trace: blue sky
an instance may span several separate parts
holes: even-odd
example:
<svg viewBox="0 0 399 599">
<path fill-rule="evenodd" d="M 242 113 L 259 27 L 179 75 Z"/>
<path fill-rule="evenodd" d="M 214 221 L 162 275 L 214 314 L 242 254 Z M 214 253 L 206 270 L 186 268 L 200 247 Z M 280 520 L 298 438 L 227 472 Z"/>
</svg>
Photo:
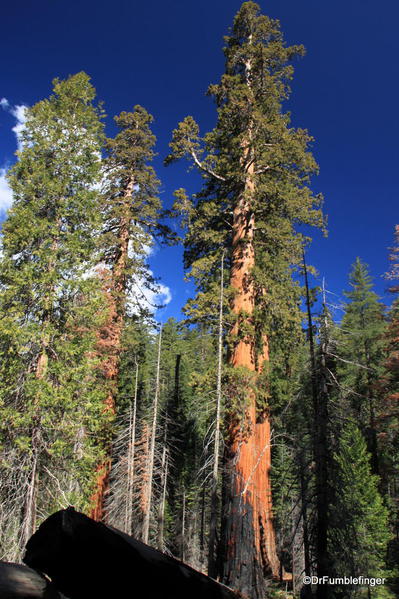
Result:
<svg viewBox="0 0 399 599">
<path fill-rule="evenodd" d="M 297 62 L 291 97 L 287 107 L 292 113 L 293 125 L 307 128 L 315 138 L 313 150 L 320 166 L 320 175 L 313 181 L 313 190 L 324 193 L 330 233 L 326 240 L 316 231 L 309 258 L 325 278 L 329 290 L 339 295 L 346 286 L 348 272 L 357 255 L 370 265 L 378 293 L 388 301 L 385 282 L 381 276 L 388 268 L 388 246 L 392 245 L 394 227 L 398 222 L 398 154 L 399 38 L 397 31 L 399 4 L 394 0 L 361 0 L 326 2 L 318 0 L 269 0 L 260 2 L 262 12 L 280 20 L 287 43 L 304 43 L 307 55 Z M 16 106 L 33 104 L 51 93 L 51 80 L 84 70 L 89 74 L 108 115 L 107 130 L 112 135 L 112 116 L 141 103 L 155 118 L 154 131 L 158 139 L 155 167 L 162 182 L 162 198 L 166 206 L 170 205 L 173 190 L 182 186 L 195 191 L 197 181 L 184 164 L 163 167 L 171 131 L 184 116 L 193 114 L 204 132 L 214 125 L 215 107 L 205 93 L 209 84 L 217 81 L 223 71 L 223 39 L 241 3 L 235 0 L 169 1 L 75 0 L 22 0 L 16 4 L 5 3 L 2 7 L 0 98 L 5 97 L 9 103 L 0 113 L 0 168 L 5 169 L 14 161 Z M 151 268 L 171 290 L 172 300 L 159 316 L 163 320 L 170 316 L 178 317 L 191 289 L 184 283 L 180 248 L 157 249 L 151 259 Z M 0 202 L 5 192 L 0 177 Z"/>
</svg>

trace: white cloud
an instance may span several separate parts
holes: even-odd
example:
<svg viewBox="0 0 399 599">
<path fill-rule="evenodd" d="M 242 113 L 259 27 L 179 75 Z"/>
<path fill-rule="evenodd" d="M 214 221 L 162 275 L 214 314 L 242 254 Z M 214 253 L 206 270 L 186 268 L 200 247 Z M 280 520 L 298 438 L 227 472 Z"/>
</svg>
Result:
<svg viewBox="0 0 399 599">
<path fill-rule="evenodd" d="M 148 310 L 152 315 L 156 312 L 159 306 L 163 307 L 170 303 L 172 299 L 172 293 L 169 287 L 161 283 L 156 283 L 150 288 L 147 287 L 144 281 L 139 279 L 135 281 L 131 290 L 127 297 L 127 305 L 128 309 L 131 314 L 138 314 L 141 309 Z M 149 270 L 147 274 L 151 277 L 153 276 L 153 272 Z"/>
<path fill-rule="evenodd" d="M 29 107 L 23 104 L 11 106 L 7 98 L 4 97 L 0 99 L 0 107 L 11 114 L 16 120 L 16 124 L 12 129 L 16 136 L 17 140 L 18 151 L 22 149 L 21 135 L 26 123 L 26 112 Z"/>
<path fill-rule="evenodd" d="M 159 305 L 166 306 L 172 299 L 172 294 L 169 287 L 161 283 L 155 283 L 153 289 L 149 289 L 146 285 L 144 280 L 137 280 L 134 284 L 132 289 L 128 297 L 128 308 L 131 313 L 138 314 L 140 307 L 148 310 L 149 312 L 154 313 Z M 154 254 L 154 243 L 143 231 L 142 246 L 142 254 L 148 258 Z M 135 259 L 136 255 L 134 251 L 132 242 L 130 240 L 128 250 L 128 256 Z M 149 277 L 153 277 L 153 271 L 148 270 Z M 135 235 L 139 235 L 138 229 Z"/>
<path fill-rule="evenodd" d="M 6 168 L 0 168 L 0 212 L 4 212 L 11 206 L 12 202 L 12 192 L 10 188 L 6 179 Z"/>
<path fill-rule="evenodd" d="M 165 306 L 169 304 L 171 302 L 172 298 L 172 294 L 170 289 L 168 286 L 161 284 L 160 287 L 160 292 L 159 294 L 161 299 L 161 303 L 165 305 Z"/>
<path fill-rule="evenodd" d="M 12 130 L 16 136 L 18 150 L 22 149 L 21 135 L 26 123 L 26 112 L 28 107 L 24 104 L 11 106 L 7 98 L 3 97 L 0 100 L 0 108 L 1 108 L 9 113 L 15 118 L 16 122 Z M 6 212 L 12 204 L 13 197 L 12 192 L 7 182 L 6 177 L 7 170 L 4 166 L 0 168 L 0 213 Z"/>
<path fill-rule="evenodd" d="M 155 290 L 151 290 L 146 288 L 140 287 L 143 295 L 143 303 L 147 302 L 148 305 L 146 306 L 149 310 L 153 312 L 155 310 L 154 305 L 161 305 L 165 306 L 170 303 L 172 299 L 172 295 L 171 291 L 169 287 L 163 284 L 157 283 Z M 153 274 L 150 270 L 149 274 L 152 276 Z"/>
<path fill-rule="evenodd" d="M 144 278 L 138 278 L 132 282 L 132 286 L 127 296 L 127 307 L 128 311 L 131 315 L 135 315 L 139 314 L 141 309 L 147 310 L 149 313 L 154 314 L 160 306 L 164 307 L 170 303 L 172 299 L 172 293 L 169 287 L 160 283 L 153 284 L 151 289 L 147 287 L 146 283 Z M 99 263 L 94 267 L 84 270 L 81 276 L 85 279 L 93 277 L 98 277 L 102 271 L 106 271 L 110 269 L 109 265 L 103 263 Z M 153 277 L 153 272 L 148 270 L 149 277 Z"/>
<path fill-rule="evenodd" d="M 10 113 L 14 116 L 16 120 L 16 125 L 11 129 L 16 134 L 18 150 L 22 150 L 22 142 L 21 135 L 24 129 L 26 121 L 27 105 L 17 105 L 10 109 Z"/>
</svg>

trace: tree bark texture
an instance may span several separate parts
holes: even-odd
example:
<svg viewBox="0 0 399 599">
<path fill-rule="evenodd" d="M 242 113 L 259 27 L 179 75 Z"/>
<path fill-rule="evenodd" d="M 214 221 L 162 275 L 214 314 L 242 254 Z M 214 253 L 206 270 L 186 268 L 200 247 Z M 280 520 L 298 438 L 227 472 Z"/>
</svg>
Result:
<svg viewBox="0 0 399 599">
<path fill-rule="evenodd" d="M 236 410 L 230 413 L 225 459 L 224 547 L 223 581 L 229 586 L 247 594 L 255 599 L 265 597 L 265 576 L 279 576 L 279 562 L 276 551 L 272 512 L 270 471 L 271 465 L 271 447 L 270 420 L 267 410 L 257 413 L 255 391 L 249 387 L 245 392 L 245 405 L 240 417 Z M 252 271 L 255 265 L 254 238 L 255 217 L 251 205 L 251 199 L 254 194 L 254 163 L 248 145 L 244 150 L 244 162 L 246 173 L 245 188 L 234 209 L 230 284 L 235 293 L 232 303 L 232 310 L 237 319 L 232 331 L 234 342 L 229 358 L 229 363 L 232 367 L 245 368 L 251 373 L 260 372 L 264 362 L 269 359 L 267 337 L 263 337 L 263 352 L 257 359 L 255 351 L 255 336 L 253 332 L 253 318 L 256 294 Z"/>
<path fill-rule="evenodd" d="M 125 514 L 125 532 L 130 535 L 133 534 L 132 526 L 133 508 L 135 473 L 135 456 L 136 434 L 137 405 L 138 389 L 138 377 L 139 367 L 136 359 L 134 394 L 132 403 L 130 407 L 129 428 L 129 440 L 127 462 L 127 480 Z"/>
<path fill-rule="evenodd" d="M 130 214 L 129 215 L 131 199 L 135 184 L 134 178 L 130 178 L 126 186 L 123 197 L 124 209 L 119 225 L 116 255 L 112 271 L 110 275 L 106 272 L 102 273 L 104 278 L 105 296 L 108 302 L 109 312 L 107 321 L 99 332 L 98 351 L 105 356 L 102 365 L 103 375 L 108 384 L 108 390 L 104 405 L 104 411 L 115 415 L 115 404 L 121 347 L 121 339 L 123 330 L 125 306 L 126 270 L 128 259 L 129 236 Z M 111 467 L 111 440 L 107 439 L 106 458 L 96 467 L 96 481 L 95 490 L 91 499 L 92 508 L 90 512 L 90 517 L 97 521 L 105 520 L 104 500 L 109 488 L 109 479 Z"/>
</svg>

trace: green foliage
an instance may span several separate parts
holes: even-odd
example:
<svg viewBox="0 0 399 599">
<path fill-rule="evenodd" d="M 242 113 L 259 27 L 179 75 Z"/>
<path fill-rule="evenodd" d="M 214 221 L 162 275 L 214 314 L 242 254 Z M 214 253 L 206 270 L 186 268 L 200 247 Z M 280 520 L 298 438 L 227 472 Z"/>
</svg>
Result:
<svg viewBox="0 0 399 599">
<path fill-rule="evenodd" d="M 3 228 L 3 254 L 0 264 L 0 297 L 1 439 L 4 450 L 2 468 L 22 468 L 21 493 L 28 495 L 28 484 L 41 485 L 37 508 L 42 518 L 73 496 L 76 507 L 87 508 L 93 480 L 91 474 L 101 454 L 94 441 L 102 421 L 108 417 L 103 414 L 102 404 L 104 393 L 99 381 L 95 351 L 95 331 L 105 317 L 98 281 L 90 274 L 96 259 L 96 233 L 99 227 L 99 198 L 96 189 L 101 176 L 102 110 L 93 106 L 94 90 L 86 73 L 79 73 L 64 81 L 54 80 L 54 95 L 29 109 L 17 162 L 9 173 L 9 181 L 15 199 Z M 2 498 L 13 516 L 25 509 L 24 503 L 12 506 L 12 493 L 9 486 L 14 484 L 7 474 L 4 489 L 10 498 Z M 34 484 L 28 478 L 34 463 L 36 471 Z"/>
<path fill-rule="evenodd" d="M 227 365 L 223 373 L 223 393 L 228 402 L 228 412 L 236 418 L 238 422 L 245 421 L 245 414 L 249 406 L 249 397 L 256 392 L 256 375 L 247 368 Z"/>
<path fill-rule="evenodd" d="M 387 544 L 391 536 L 388 527 L 388 512 L 378 491 L 378 477 L 371 474 L 370 459 L 364 439 L 357 426 L 352 422 L 348 422 L 342 432 L 339 451 L 334 454 L 335 472 L 335 496 L 330 515 L 331 521 L 329 536 L 329 550 L 333 560 L 333 570 L 336 576 L 358 576 L 381 577 L 386 576 L 385 563 Z M 354 587 L 352 596 L 363 596 L 363 589 Z M 347 590 L 345 596 L 349 596 L 350 589 Z"/>
<path fill-rule="evenodd" d="M 253 273 L 257 291 L 255 316 L 252 331 L 259 340 L 265 332 L 270 338 L 271 354 L 301 339 L 300 288 L 292 282 L 292 271 L 301 263 L 303 236 L 296 232 L 297 224 L 324 226 L 320 207 L 322 198 L 312 193 L 309 186 L 311 175 L 317 172 L 317 166 L 309 149 L 312 139 L 305 130 L 291 128 L 288 115 L 282 111 L 282 103 L 289 97 L 289 82 L 293 74 L 292 59 L 304 53 L 301 46 L 286 47 L 278 22 L 259 14 L 259 6 L 252 2 L 245 2 L 236 16 L 231 35 L 225 38 L 226 70 L 218 84 L 210 86 L 209 93 L 216 101 L 218 116 L 216 128 L 201 139 L 198 126 L 191 116 L 184 119 L 173 133 L 167 164 L 185 156 L 203 173 L 204 185 L 190 202 L 180 189 L 176 208 L 180 209 L 186 229 L 184 261 L 190 276 L 194 278 L 198 292 L 196 298 L 189 303 L 189 311 L 194 303 L 196 320 L 209 318 L 208 304 L 216 302 L 216 284 L 220 263 L 221 248 L 226 248 L 226 269 L 228 275 L 231 259 L 233 210 L 242 194 L 248 174 L 243 167 L 243 144 L 247 144 L 254 163 L 253 181 L 255 190 L 250 200 L 250 210 L 255 219 L 255 266 Z M 231 294 L 226 276 L 226 298 Z M 276 361 L 276 379 L 279 368 Z"/>
<path fill-rule="evenodd" d="M 190 200 L 183 190 L 179 190 L 175 210 L 180 212 L 186 233 L 184 241 L 184 265 L 197 287 L 196 297 L 187 304 L 188 316 L 209 326 L 218 304 L 218 285 L 221 255 L 224 251 L 226 277 L 224 285 L 225 308 L 224 323 L 226 355 L 238 339 L 246 337 L 252 345 L 254 366 L 263 368 L 261 374 L 242 368 L 225 368 L 223 392 L 226 402 L 225 416 L 231 425 L 243 426 L 249 398 L 255 396 L 258 411 L 270 409 L 272 416 L 280 415 L 292 399 L 299 362 L 298 351 L 303 342 L 301 327 L 301 289 L 292 278 L 302 262 L 303 245 L 310 241 L 298 230 L 302 224 L 325 228 L 321 209 L 322 197 L 310 190 L 311 177 L 319 170 L 310 150 L 312 139 L 308 131 L 291 127 L 289 114 L 283 112 L 283 104 L 290 94 L 289 84 L 293 74 L 292 60 L 304 52 L 302 46 L 286 46 L 278 22 L 259 14 L 259 6 L 253 2 L 244 2 L 235 18 L 231 33 L 225 40 L 226 69 L 219 83 L 210 86 L 208 93 L 215 101 L 217 109 L 217 125 L 212 131 L 202 136 L 193 117 L 186 117 L 173 132 L 167 164 L 184 157 L 203 175 L 203 187 Z M 245 204 L 242 215 L 249 228 L 254 221 L 254 238 L 244 240 L 254 251 L 254 264 L 249 275 L 252 279 L 254 313 L 232 314 L 232 301 L 235 291 L 229 286 L 232 268 L 236 214 Z M 284 483 L 278 475 L 274 482 L 275 496 L 284 495 Z M 257 363 L 268 348 L 270 355 L 268 368 Z"/>
<path fill-rule="evenodd" d="M 177 189 L 170 216 L 179 217 L 184 231 L 184 266 L 196 285 L 196 294 L 185 306 L 186 321 L 170 320 L 163 325 L 151 526 L 152 543 L 164 521 L 162 547 L 204 570 L 209 529 L 215 421 L 221 264 L 224 260 L 222 330 L 224 363 L 237 339 L 250 339 L 254 368 L 222 366 L 221 417 L 226 435 L 236 426 L 243 436 L 254 433 L 246 427 L 246 410 L 255 396 L 258 414 L 271 413 L 273 511 L 279 557 L 286 571 L 293 569 L 297 586 L 307 557 L 309 571 L 316 566 L 316 513 L 319 497 L 316 444 L 321 441 L 328 514 L 328 554 L 333 575 L 390 576 L 398 562 L 399 549 L 390 531 L 397 527 L 399 444 L 397 431 L 399 304 L 394 300 L 386 326 L 384 308 L 374 291 L 366 265 L 358 258 L 351 273 L 345 315 L 338 330 L 324 306 L 315 341 L 315 373 L 311 366 L 302 328 L 301 289 L 296 276 L 301 269 L 303 248 L 309 242 L 302 225 L 324 228 L 320 195 L 311 192 L 311 178 L 319 170 L 310 150 L 313 139 L 306 130 L 293 128 L 283 103 L 289 98 L 294 59 L 304 54 L 303 46 L 286 47 L 278 21 L 262 16 L 255 2 L 244 2 L 225 41 L 226 70 L 218 83 L 208 87 L 217 109 L 216 128 L 202 136 L 194 118 L 188 115 L 174 131 L 166 164 L 186 157 L 203 176 L 202 188 L 190 198 L 184 189 Z M 158 339 L 142 301 L 146 288 L 157 288 L 146 260 L 155 237 L 169 243 L 177 238 L 162 222 L 159 183 L 151 163 L 155 155 L 151 115 L 139 105 L 115 118 L 118 131 L 113 139 L 104 140 L 101 107 L 93 105 L 95 92 L 84 72 L 54 83 L 54 94 L 29 109 L 17 162 L 8 175 L 15 201 L 3 226 L 0 266 L 0 542 L 7 559 L 19 560 L 23 542 L 39 520 L 69 503 L 84 511 L 89 507 L 97 464 L 104 462 L 111 436 L 119 432 L 111 410 L 103 409 L 108 387 L 104 383 L 97 333 L 107 327 L 118 339 L 108 353 L 119 363 L 114 369 L 117 417 L 122 429 L 113 455 L 120 469 L 111 476 L 126 476 L 127 434 L 138 364 L 138 383 L 133 508 L 136 533 L 140 531 L 148 466 L 149 431 L 152 419 Z M 253 312 L 231 313 L 235 291 L 231 285 L 234 211 L 241 201 L 247 204 L 246 219 L 254 221 Z M 123 480 L 109 501 L 116 514 L 126 516 Z M 336 598 L 366 596 L 367 589 L 338 588 L 331 591 Z M 371 597 L 392 597 L 389 586 L 371 589 Z M 268 590 L 269 597 L 291 597 L 273 583 Z M 99 263 L 105 264 L 103 289 L 94 269 Z M 391 278 L 396 278 L 397 249 L 393 248 Z M 165 490 L 166 505 L 162 518 L 159 512 Z M 268 349 L 271 360 L 259 363 Z"/>
<path fill-rule="evenodd" d="M 377 416 L 377 425 L 379 444 L 379 460 L 382 486 L 390 511 L 391 530 L 397 530 L 399 519 L 398 501 L 399 491 L 399 439 L 398 430 L 399 422 L 397 409 L 399 394 L 399 300 L 395 299 L 388 314 L 388 325 L 383 340 L 385 352 L 381 376 L 378 382 L 378 392 L 380 399 Z M 399 561 L 399 543 L 396 536 L 390 543 L 389 558 L 389 564 L 398 571 Z M 396 574 L 396 584 L 398 589 L 399 578 Z"/>
<path fill-rule="evenodd" d="M 159 183 L 153 168 L 150 164 L 155 155 L 153 148 L 156 140 L 150 128 L 153 118 L 143 107 L 136 105 L 132 112 L 123 112 L 114 119 L 119 130 L 115 138 L 106 140 L 107 157 L 104 164 L 103 201 L 103 217 L 105 225 L 102 232 L 101 241 L 104 262 L 112 269 L 114 281 L 113 292 L 118 314 L 124 315 L 128 309 L 148 315 L 148 307 L 146 310 L 145 289 L 156 290 L 155 281 L 147 265 L 147 258 L 155 237 L 170 238 L 171 234 L 168 228 L 160 224 L 161 204 L 158 193 Z M 134 306 L 127 306 L 127 295 L 134 299 Z"/>
<path fill-rule="evenodd" d="M 385 353 L 381 377 L 378 383 L 379 393 L 381 397 L 378 413 L 379 428 L 384 459 L 386 466 L 386 470 L 393 472 L 398 470 L 399 450 L 397 402 L 399 397 L 399 301 L 397 298 L 393 303 L 388 315 L 388 324 L 386 332 L 382 341 L 384 345 Z"/>
<path fill-rule="evenodd" d="M 358 257 L 349 276 L 350 291 L 344 292 L 349 301 L 345 307 L 345 312 L 337 338 L 337 345 L 340 358 L 338 362 L 338 376 L 343 393 L 342 407 L 345 412 L 349 409 L 360 426 L 368 444 L 368 448 L 373 457 L 373 473 L 379 472 L 376 423 L 376 415 L 379 410 L 379 400 L 378 381 L 380 377 L 384 353 L 384 346 L 383 335 L 386 327 L 385 316 L 385 308 L 372 288 L 372 284 L 367 267 Z"/>
<path fill-rule="evenodd" d="M 384 312 L 385 308 L 372 288 L 372 283 L 367 266 L 358 257 L 352 268 L 349 278 L 351 290 L 344 293 L 349 301 L 345 307 L 345 314 L 341 322 L 340 347 L 340 353 L 344 359 L 349 360 L 349 364 L 341 362 L 340 369 L 341 380 L 346 388 L 348 397 L 351 397 L 353 406 L 358 416 L 362 417 L 363 407 L 371 393 L 378 375 L 383 355 L 383 334 L 385 327 Z"/>
<path fill-rule="evenodd" d="M 396 284 L 390 286 L 389 290 L 394 293 L 399 293 L 399 288 L 398 284 L 399 280 L 399 225 L 395 225 L 395 245 L 391 248 L 391 253 L 389 259 L 391 262 L 391 266 L 389 272 L 384 276 L 389 280 L 396 281 Z"/>
</svg>

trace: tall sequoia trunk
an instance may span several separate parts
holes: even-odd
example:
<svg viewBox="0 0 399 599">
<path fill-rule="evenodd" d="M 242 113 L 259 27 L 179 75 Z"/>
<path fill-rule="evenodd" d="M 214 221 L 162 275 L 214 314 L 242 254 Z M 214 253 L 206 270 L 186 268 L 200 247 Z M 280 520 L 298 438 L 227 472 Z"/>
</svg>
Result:
<svg viewBox="0 0 399 599">
<path fill-rule="evenodd" d="M 136 183 L 131 177 L 126 186 L 123 197 L 124 205 L 124 210 L 119 222 L 118 241 L 115 263 L 109 281 L 106 273 L 104 273 L 105 287 L 110 287 L 105 293 L 109 306 L 109 313 L 108 320 L 99 332 L 99 339 L 97 345 L 100 352 L 106 354 L 102 365 L 102 373 L 108 384 L 107 396 L 104 403 L 104 412 L 110 412 L 114 415 L 116 411 L 115 406 L 122 336 L 124 320 L 126 280 L 126 269 L 128 258 L 130 211 L 131 197 Z M 90 517 L 97 521 L 105 520 L 104 502 L 105 496 L 109 488 L 109 478 L 111 467 L 111 440 L 109 431 L 106 431 L 106 456 L 103 462 L 97 465 L 96 472 L 96 484 L 94 493 L 91 499 L 92 506 Z"/>
<path fill-rule="evenodd" d="M 265 593 L 265 575 L 279 576 L 279 562 L 276 552 L 272 515 L 270 470 L 271 462 L 270 422 L 267 410 L 257 415 L 256 394 L 248 384 L 245 389 L 239 389 L 245 393 L 245 406 L 231 411 L 225 455 L 225 475 L 223 543 L 224 550 L 223 581 L 229 586 L 245 593 L 254 599 L 263 598 Z M 254 162 L 248 141 L 243 151 L 243 164 L 246 174 L 244 189 L 233 211 L 233 230 L 230 284 L 235 293 L 232 303 L 232 310 L 237 319 L 232 331 L 234 344 L 229 356 L 229 364 L 235 368 L 243 368 L 254 374 L 268 358 L 267 337 L 263 338 L 263 352 L 258 361 L 255 352 L 255 335 L 253 331 L 253 317 L 255 305 L 255 288 L 252 271 L 255 265 L 254 242 L 254 231 L 255 221 L 251 201 L 254 195 Z"/>
</svg>

